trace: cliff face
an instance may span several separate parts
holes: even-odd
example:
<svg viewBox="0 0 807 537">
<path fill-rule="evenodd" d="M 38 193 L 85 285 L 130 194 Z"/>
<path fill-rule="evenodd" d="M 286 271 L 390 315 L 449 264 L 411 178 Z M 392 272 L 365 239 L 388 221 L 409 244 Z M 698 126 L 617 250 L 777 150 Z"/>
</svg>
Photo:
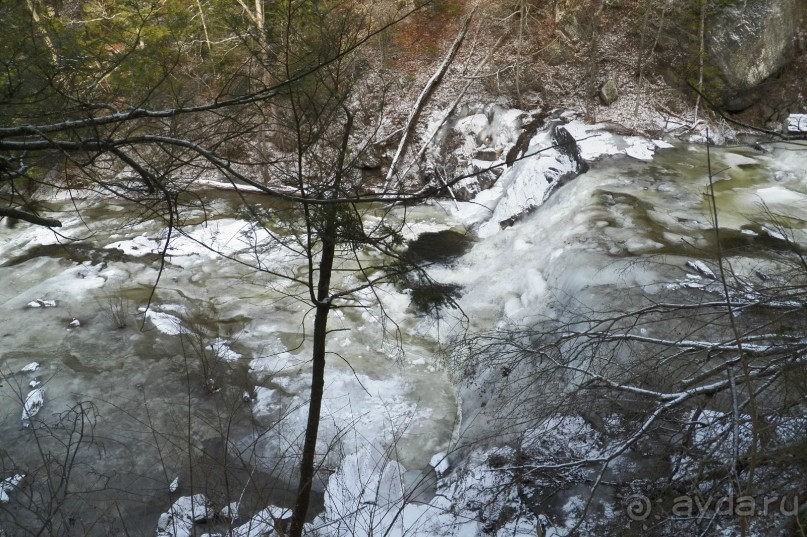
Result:
<svg viewBox="0 0 807 537">
<path fill-rule="evenodd" d="M 741 110 L 747 108 L 762 97 L 766 83 L 773 76 L 779 73 L 794 57 L 799 37 L 802 6 L 798 0 L 743 0 L 724 6 L 715 15 L 708 41 L 709 56 L 719 71 L 725 86 L 721 96 L 723 105 L 729 110 Z"/>
<path fill-rule="evenodd" d="M 510 41 L 497 52 L 497 95 L 513 96 L 512 105 L 528 110 L 533 103 L 582 109 L 591 121 L 613 121 L 632 128 L 648 128 L 645 111 L 660 110 L 689 122 L 695 121 L 711 103 L 725 111 L 740 113 L 746 122 L 780 130 L 788 114 L 807 110 L 807 84 L 802 73 L 807 66 L 807 23 L 804 18 L 807 5 L 801 0 L 707 0 L 703 2 L 672 2 L 665 0 L 558 0 L 554 2 L 522 2 L 526 7 L 507 20 Z M 709 102 L 699 99 L 689 86 L 698 87 Z"/>
</svg>

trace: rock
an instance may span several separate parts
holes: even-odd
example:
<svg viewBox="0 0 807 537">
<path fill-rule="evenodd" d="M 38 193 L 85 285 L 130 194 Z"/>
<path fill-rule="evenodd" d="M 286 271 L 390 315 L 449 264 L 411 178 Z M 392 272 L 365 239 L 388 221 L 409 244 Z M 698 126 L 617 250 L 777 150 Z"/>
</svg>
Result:
<svg viewBox="0 0 807 537">
<path fill-rule="evenodd" d="M 762 95 L 760 85 L 767 79 L 782 69 L 792 56 L 798 32 L 798 22 L 800 18 L 800 0 L 742 0 L 723 5 L 713 19 L 707 45 L 712 65 L 718 70 L 725 87 L 720 98 L 722 107 L 732 111 L 742 110 L 757 101 Z"/>
<path fill-rule="evenodd" d="M 555 126 L 552 131 L 552 140 L 558 151 L 572 160 L 574 164 L 571 173 L 574 176 L 587 172 L 589 168 L 587 162 L 582 158 L 580 150 L 575 139 L 566 128 L 559 126 Z"/>
<path fill-rule="evenodd" d="M 355 164 L 357 168 L 365 170 L 375 170 L 381 168 L 382 162 L 381 150 L 373 146 L 371 146 L 358 155 Z"/>
<path fill-rule="evenodd" d="M 558 39 L 556 39 L 551 42 L 541 51 L 540 56 L 549 66 L 558 66 L 568 62 L 572 55 L 572 54 L 563 43 Z"/>
<path fill-rule="evenodd" d="M 19 371 L 24 372 L 31 372 L 35 371 L 39 369 L 40 365 L 38 362 L 31 362 L 25 366 Z"/>
<path fill-rule="evenodd" d="M 457 201 L 469 201 L 474 198 L 477 194 L 483 190 L 487 190 L 493 186 L 498 178 L 498 174 L 493 171 L 477 171 L 478 173 L 472 177 L 464 179 L 456 183 L 452 188 L 453 195 Z M 501 174 L 501 167 L 496 170 Z"/>
<path fill-rule="evenodd" d="M 615 102 L 618 97 L 618 87 L 616 83 L 613 79 L 608 79 L 600 88 L 598 95 L 600 100 L 603 105 L 608 106 Z"/>
<path fill-rule="evenodd" d="M 81 326 L 81 324 L 79 320 L 74 318 L 69 324 L 68 327 L 71 328 L 76 328 Z"/>
<path fill-rule="evenodd" d="M 482 148 L 477 150 L 474 156 L 474 159 L 489 162 L 493 162 L 498 159 L 498 155 L 496 150 L 492 148 Z"/>
<path fill-rule="evenodd" d="M 576 44 L 583 42 L 587 36 L 586 28 L 591 24 L 588 19 L 586 11 L 582 9 L 584 3 L 580 0 L 559 0 L 554 3 L 555 11 L 554 15 L 556 26 L 563 35 L 572 42 Z"/>
</svg>

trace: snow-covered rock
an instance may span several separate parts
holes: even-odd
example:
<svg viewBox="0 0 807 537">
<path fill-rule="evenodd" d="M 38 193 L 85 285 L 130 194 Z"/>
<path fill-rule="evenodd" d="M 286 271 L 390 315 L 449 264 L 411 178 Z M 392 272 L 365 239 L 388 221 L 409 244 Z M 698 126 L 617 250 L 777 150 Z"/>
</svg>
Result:
<svg viewBox="0 0 807 537">
<path fill-rule="evenodd" d="M 281 521 L 287 521 L 291 515 L 291 509 L 274 506 L 270 506 L 256 513 L 248 522 L 237 527 L 232 530 L 232 537 L 263 537 L 267 535 L 276 535 L 275 525 Z"/>
<path fill-rule="evenodd" d="M 220 510 L 219 515 L 222 519 L 229 520 L 237 520 L 239 515 L 238 516 L 239 508 L 239 502 L 231 502 L 229 505 L 225 506 Z"/>
<path fill-rule="evenodd" d="M 574 137 L 562 126 L 546 131 L 541 131 L 532 138 L 524 155 L 502 174 L 497 183 L 497 187 L 504 195 L 486 206 L 494 212 L 489 220 L 480 226 L 478 233 L 480 237 L 488 237 L 511 224 L 523 215 L 541 205 L 552 190 L 566 179 L 585 170 L 585 164 L 581 157 Z"/>
<path fill-rule="evenodd" d="M 686 265 L 701 274 L 712 280 L 716 280 L 716 277 L 714 273 L 706 264 L 701 261 L 697 260 L 686 261 Z"/>
<path fill-rule="evenodd" d="M 24 372 L 32 372 L 38 370 L 40 366 L 40 362 L 31 362 L 25 366 L 19 371 Z"/>
<path fill-rule="evenodd" d="M 167 512 L 162 514 L 159 518 L 157 528 L 157 537 L 192 537 L 194 524 L 210 519 L 216 514 L 211 503 L 203 494 L 196 494 L 192 496 L 183 496 L 176 501 Z"/>
</svg>

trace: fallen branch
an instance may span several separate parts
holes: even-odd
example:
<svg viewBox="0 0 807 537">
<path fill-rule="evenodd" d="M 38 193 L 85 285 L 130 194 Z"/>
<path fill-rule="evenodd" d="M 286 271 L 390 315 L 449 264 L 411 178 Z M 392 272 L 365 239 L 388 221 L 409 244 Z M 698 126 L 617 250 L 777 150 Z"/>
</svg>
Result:
<svg viewBox="0 0 807 537">
<path fill-rule="evenodd" d="M 62 227 L 61 221 L 50 218 L 41 217 L 32 213 L 27 212 L 12 208 L 0 208 L 0 217 L 8 217 L 28 222 L 36 225 L 48 227 Z"/>
</svg>

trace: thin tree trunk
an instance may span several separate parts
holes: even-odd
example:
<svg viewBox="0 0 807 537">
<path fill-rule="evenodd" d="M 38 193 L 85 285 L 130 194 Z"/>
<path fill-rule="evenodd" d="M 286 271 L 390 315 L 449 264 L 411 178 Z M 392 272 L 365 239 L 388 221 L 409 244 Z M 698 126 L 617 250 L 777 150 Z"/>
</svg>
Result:
<svg viewBox="0 0 807 537">
<path fill-rule="evenodd" d="M 705 28 L 706 6 L 706 0 L 701 0 L 701 6 L 699 25 L 699 51 L 698 56 L 699 60 L 698 83 L 698 94 L 695 105 L 694 114 L 693 125 L 697 123 L 698 119 L 700 101 L 703 88 L 704 68 Z"/>
<path fill-rule="evenodd" d="M 58 64 L 58 53 L 52 40 L 47 30 L 43 25 L 33 0 L 26 0 L 27 6 L 31 14 L 34 25 L 36 31 L 39 32 L 43 39 L 50 55 L 54 66 Z"/>
<path fill-rule="evenodd" d="M 331 308 L 330 285 L 332 277 L 338 237 L 338 228 L 337 206 L 330 206 L 327 210 L 324 223 L 320 233 L 322 245 L 316 294 L 314 298 L 315 310 L 310 398 L 308 408 L 308 416 L 300 465 L 300 473 L 297 496 L 288 535 L 292 537 L 301 537 L 309 506 L 312 487 L 316 471 L 316 448 L 324 388 L 324 381 L 326 354 L 327 319 Z M 353 116 L 347 107 L 343 106 L 347 118 L 339 157 L 337 163 L 331 192 L 339 196 L 347 157 L 350 134 L 352 130 Z M 306 207 L 306 215 L 309 225 L 312 219 Z"/>
<path fill-rule="evenodd" d="M 197 8 L 199 12 L 201 23 L 203 30 L 205 38 L 205 42 L 207 46 L 208 52 L 212 52 L 212 47 L 209 34 L 205 16 L 204 11 L 201 4 L 201 0 L 196 0 Z"/>
<path fill-rule="evenodd" d="M 317 296 L 319 303 L 316 308 L 314 326 L 311 383 L 308 416 L 300 468 L 300 474 L 297 497 L 295 502 L 289 534 L 292 537 L 301 537 L 308 509 L 313 482 L 316 471 L 315 465 L 316 447 L 324 387 L 325 357 L 328 313 L 331 307 L 328 297 L 335 253 L 335 245 L 333 240 L 329 240 L 323 246 L 321 257 Z"/>
<path fill-rule="evenodd" d="M 523 110 L 523 101 L 521 85 L 521 64 L 522 60 L 521 55 L 524 41 L 523 36 L 528 14 L 528 7 L 525 0 L 521 0 L 519 3 L 519 21 L 516 56 L 515 67 L 515 80 L 517 99 L 517 107 Z"/>
</svg>

